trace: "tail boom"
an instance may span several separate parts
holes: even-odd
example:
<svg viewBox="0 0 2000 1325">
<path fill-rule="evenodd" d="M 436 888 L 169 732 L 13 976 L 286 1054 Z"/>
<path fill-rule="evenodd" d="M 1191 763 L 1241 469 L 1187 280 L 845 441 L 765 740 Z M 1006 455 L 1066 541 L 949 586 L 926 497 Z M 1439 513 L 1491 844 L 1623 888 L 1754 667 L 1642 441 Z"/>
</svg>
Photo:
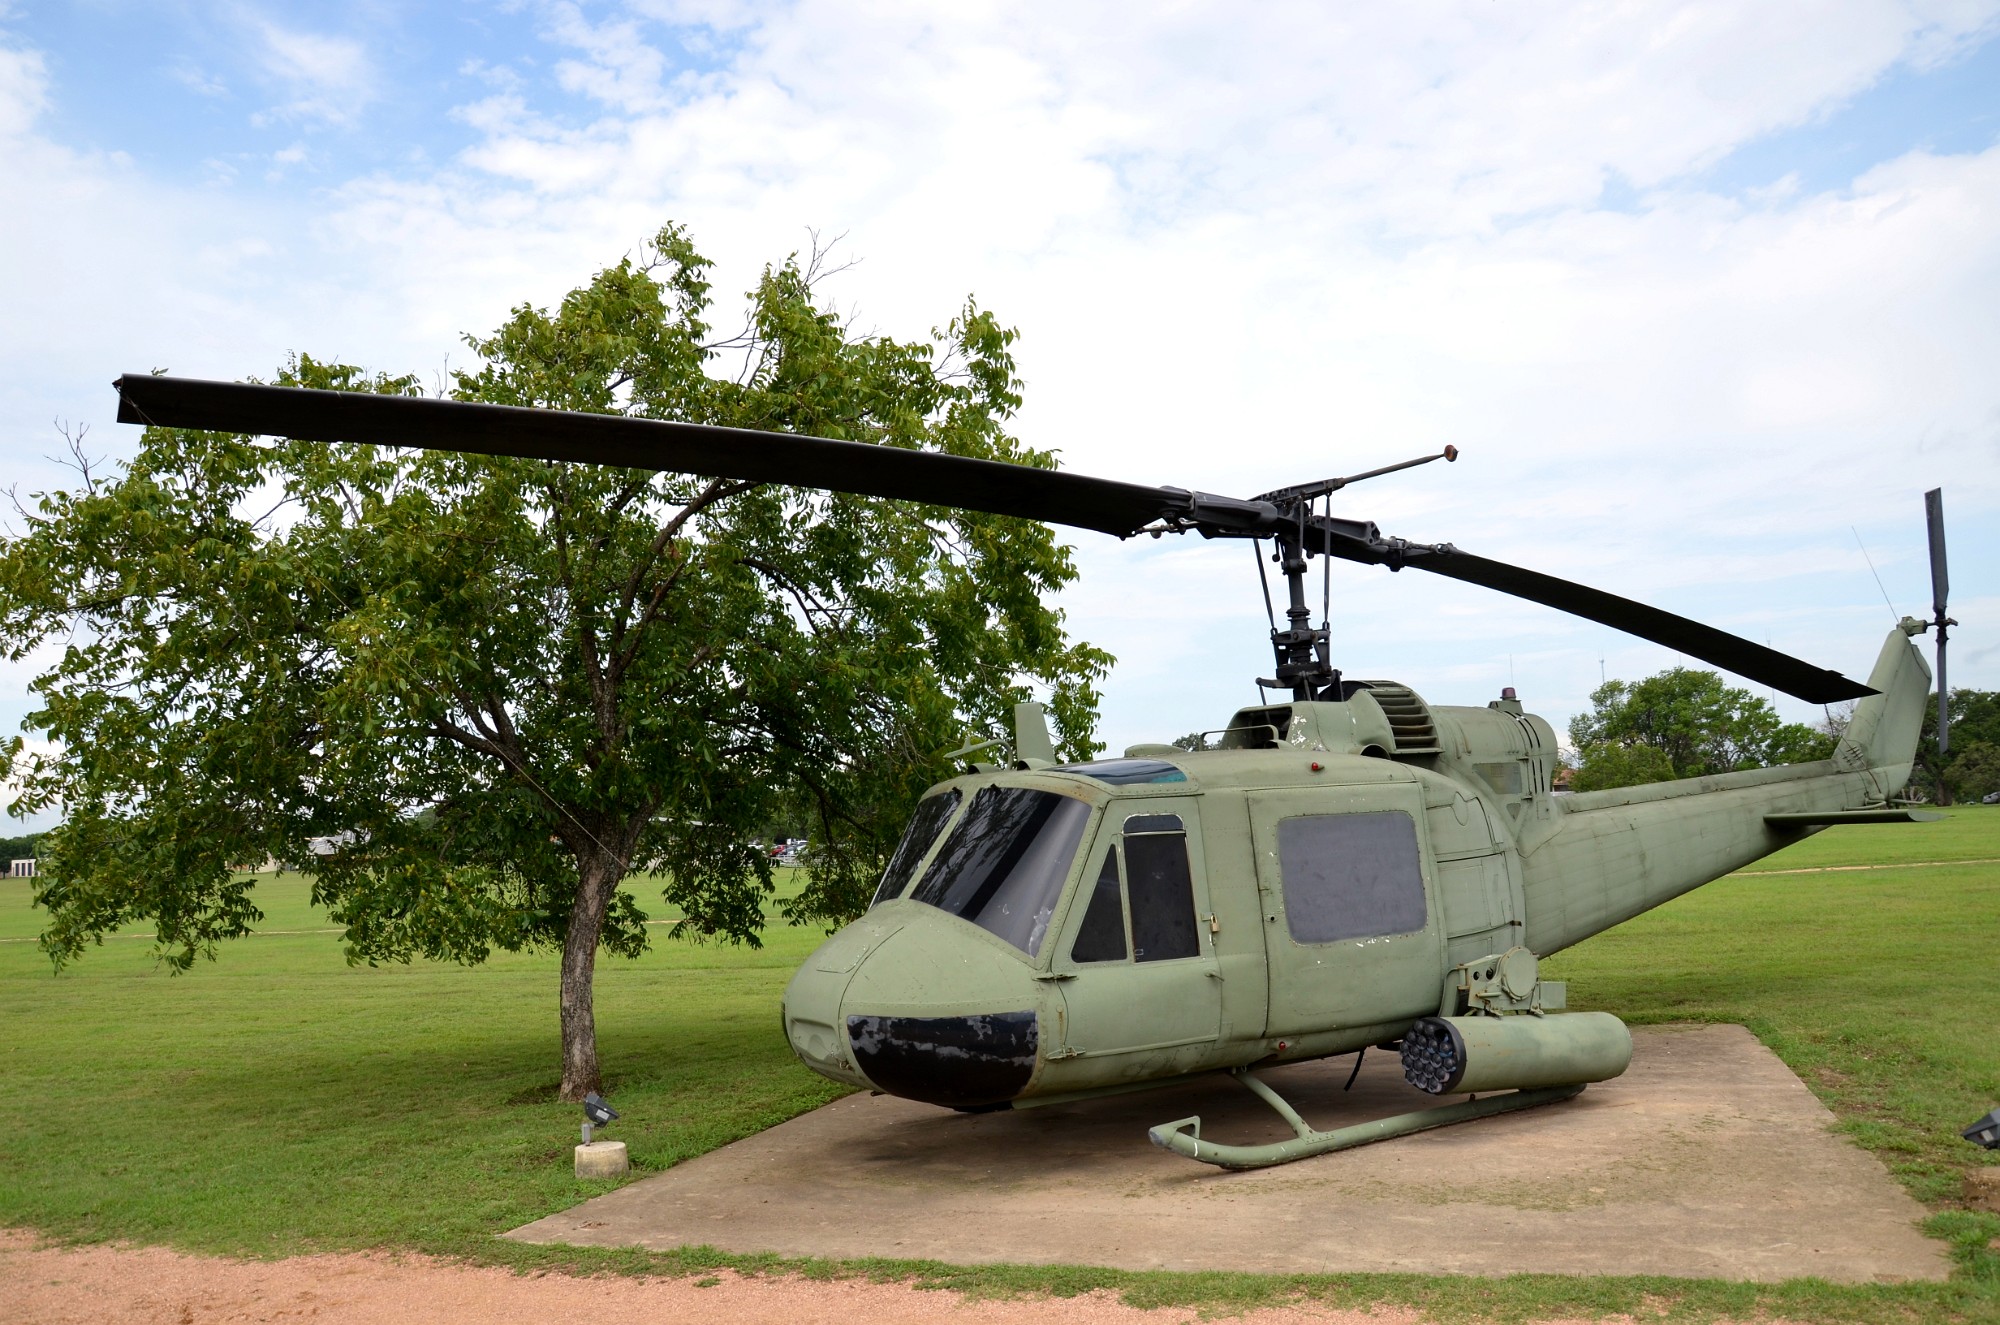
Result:
<svg viewBox="0 0 2000 1325">
<path fill-rule="evenodd" d="M 1907 785 L 1914 760 L 1930 682 L 1930 668 L 1912 643 L 1908 621 L 1886 639 L 1869 682 L 1877 693 L 1862 700 L 1831 759 L 1563 797 L 1561 809 L 1543 832 L 1523 834 L 1522 861 L 1526 945 L 1544 957 L 1651 909 L 1803 838 L 1816 826 L 1772 824 L 1769 815 L 1806 816 L 1878 806 Z"/>
</svg>

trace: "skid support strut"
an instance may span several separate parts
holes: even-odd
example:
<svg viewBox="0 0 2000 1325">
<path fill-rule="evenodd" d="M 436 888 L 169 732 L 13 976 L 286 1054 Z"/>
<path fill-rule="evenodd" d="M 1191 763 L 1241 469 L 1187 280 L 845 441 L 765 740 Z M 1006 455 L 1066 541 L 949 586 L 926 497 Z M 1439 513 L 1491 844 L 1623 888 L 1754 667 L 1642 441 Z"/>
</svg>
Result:
<svg viewBox="0 0 2000 1325">
<path fill-rule="evenodd" d="M 1326 1132 L 1315 1131 L 1276 1092 L 1245 1069 L 1233 1069 L 1230 1074 L 1277 1112 L 1297 1132 L 1297 1139 L 1249 1147 L 1219 1144 L 1201 1139 L 1198 1115 L 1151 1128 L 1148 1135 L 1154 1144 L 1186 1157 L 1229 1169 L 1248 1169 L 1269 1166 L 1511 1111 L 1562 1101 L 1580 1094 L 1584 1085 L 1574 1084 L 1499 1093 L 1459 1103 L 1407 1113 Z"/>
</svg>

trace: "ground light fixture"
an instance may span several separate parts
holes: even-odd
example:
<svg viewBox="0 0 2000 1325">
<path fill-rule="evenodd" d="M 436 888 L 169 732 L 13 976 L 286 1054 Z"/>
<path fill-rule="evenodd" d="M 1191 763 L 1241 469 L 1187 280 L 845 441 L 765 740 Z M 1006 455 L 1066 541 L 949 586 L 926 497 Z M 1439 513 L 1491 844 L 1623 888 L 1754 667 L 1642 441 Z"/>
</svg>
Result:
<svg viewBox="0 0 2000 1325">
<path fill-rule="evenodd" d="M 2000 1149 L 2000 1109 L 1995 1109 L 1963 1130 L 1961 1134 L 1965 1139 L 1990 1150 Z"/>
<path fill-rule="evenodd" d="M 619 1117 L 618 1113 L 608 1102 L 593 1091 L 586 1095 L 582 1105 L 585 1120 L 582 1126 L 582 1140 L 585 1145 L 592 1144 L 592 1128 L 605 1126 Z"/>
</svg>

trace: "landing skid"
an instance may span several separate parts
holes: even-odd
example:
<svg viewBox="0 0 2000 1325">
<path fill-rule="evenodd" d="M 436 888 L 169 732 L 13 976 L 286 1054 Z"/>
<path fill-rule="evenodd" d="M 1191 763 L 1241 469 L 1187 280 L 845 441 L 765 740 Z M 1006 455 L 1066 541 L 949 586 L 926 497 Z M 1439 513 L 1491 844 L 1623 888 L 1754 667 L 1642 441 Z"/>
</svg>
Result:
<svg viewBox="0 0 2000 1325">
<path fill-rule="evenodd" d="M 1199 1115 L 1150 1128 L 1149 1137 L 1155 1145 L 1192 1159 L 1234 1170 L 1265 1167 L 1507 1112 L 1558 1102 L 1580 1095 L 1585 1086 L 1576 1084 L 1499 1093 L 1458 1103 L 1408 1113 L 1325 1132 L 1313 1130 L 1288 1103 L 1246 1069 L 1233 1069 L 1229 1074 L 1276 1111 L 1297 1132 L 1297 1139 L 1254 1146 L 1223 1145 L 1201 1139 Z"/>
</svg>

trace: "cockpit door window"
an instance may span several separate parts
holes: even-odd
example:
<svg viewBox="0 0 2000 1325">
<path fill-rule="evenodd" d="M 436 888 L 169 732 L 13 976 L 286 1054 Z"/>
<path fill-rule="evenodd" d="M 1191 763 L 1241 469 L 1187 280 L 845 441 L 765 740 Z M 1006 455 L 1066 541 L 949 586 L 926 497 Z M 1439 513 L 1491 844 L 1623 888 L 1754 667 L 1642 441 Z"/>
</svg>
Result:
<svg viewBox="0 0 2000 1325">
<path fill-rule="evenodd" d="M 1117 839 L 1108 847 L 1071 950 L 1072 962 L 1097 963 L 1132 959 L 1142 963 L 1201 956 L 1202 951 L 1185 823 L 1175 814 L 1134 814 L 1119 824 Z"/>
<path fill-rule="evenodd" d="M 1060 1028 L 1066 1059 L 1174 1052 L 1173 1063 L 1192 1071 L 1220 1031 L 1223 985 L 1210 924 L 1200 819 L 1190 798 L 1114 799 L 1104 812 L 1103 825 L 1084 858 L 1086 866 L 1066 910 L 1064 940 L 1050 964 L 1066 1012 Z"/>
<path fill-rule="evenodd" d="M 1072 960 L 1079 963 L 1124 961 L 1129 954 L 1118 855 L 1114 847 L 1107 852 L 1091 893 L 1084 918 L 1071 951 Z"/>
<path fill-rule="evenodd" d="M 954 788 L 920 801 L 904 834 L 890 860 L 871 903 L 871 907 L 901 896 L 917 868 L 960 803 L 963 794 Z"/>
<path fill-rule="evenodd" d="M 1201 946 L 1196 919 L 1186 831 L 1178 815 L 1135 815 L 1125 820 L 1123 845 L 1128 880 L 1134 956 L 1139 963 L 1200 956 Z"/>
</svg>

